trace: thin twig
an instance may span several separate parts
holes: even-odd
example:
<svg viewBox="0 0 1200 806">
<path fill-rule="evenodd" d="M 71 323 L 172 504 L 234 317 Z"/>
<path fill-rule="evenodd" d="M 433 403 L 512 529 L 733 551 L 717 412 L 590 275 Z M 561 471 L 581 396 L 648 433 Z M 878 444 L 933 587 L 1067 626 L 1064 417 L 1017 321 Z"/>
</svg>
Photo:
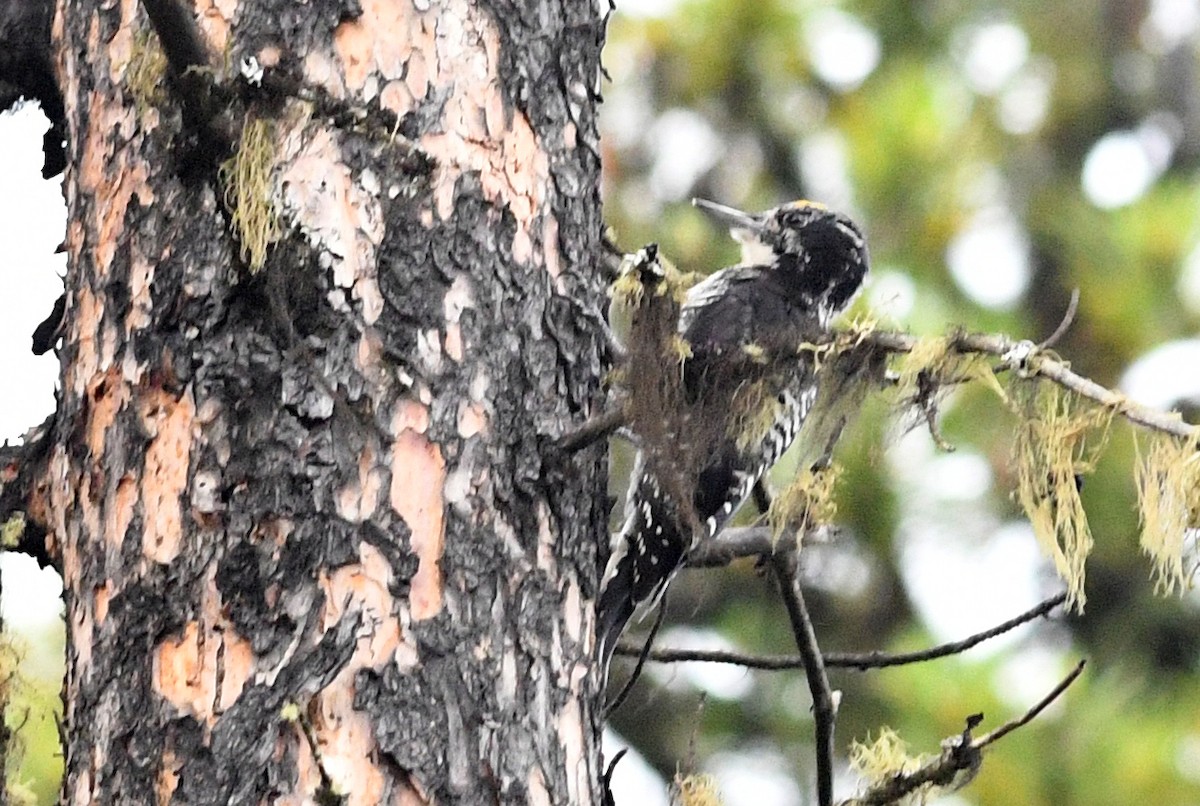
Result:
<svg viewBox="0 0 1200 806">
<path fill-rule="evenodd" d="M 1068 307 L 1061 321 L 1051 335 L 1037 345 L 1038 350 L 1043 350 L 1051 347 L 1058 342 L 1071 326 L 1076 315 L 1080 298 L 1080 292 L 1077 287 L 1072 290 Z"/>
<path fill-rule="evenodd" d="M 1053 702 L 1080 676 L 1086 665 L 1086 660 L 1081 660 L 1067 676 L 1048 694 L 1019 718 L 1008 722 L 974 741 L 972 746 L 977 749 L 981 749 L 999 740 L 1009 733 L 1023 726 L 1031 721 Z"/>
<path fill-rule="evenodd" d="M 1027 611 L 994 627 L 958 641 L 944 644 L 925 650 L 892 654 L 879 652 L 857 653 L 828 653 L 825 657 L 825 664 L 830 667 L 853 668 L 862 670 L 903 665 L 931 660 L 961 653 L 983 642 L 1045 615 L 1065 602 L 1067 596 L 1065 592 L 1048 599 Z"/>
<path fill-rule="evenodd" d="M 894 654 L 875 651 L 864 653 L 827 652 L 822 655 L 826 668 L 850 668 L 862 670 L 890 667 L 927 661 L 961 653 L 983 642 L 1047 614 L 1065 601 L 1066 594 L 1062 593 L 1040 603 L 1035 607 L 1003 623 L 958 641 L 943 644 L 924 650 Z M 759 655 L 727 650 L 693 650 L 677 648 L 657 648 L 650 651 L 649 660 L 662 663 L 691 662 L 726 663 L 752 669 L 772 671 L 800 668 L 804 665 L 804 659 L 797 655 Z M 643 647 L 620 643 L 615 650 L 616 655 L 630 656 L 640 654 Z"/>
<path fill-rule="evenodd" d="M 600 414 L 588 420 L 577 428 L 562 435 L 555 443 L 560 451 L 569 453 L 578 451 L 607 437 L 626 423 L 626 416 L 622 407 L 615 406 L 605 410 Z"/>
<path fill-rule="evenodd" d="M 962 733 L 943 742 L 941 754 L 911 772 L 900 772 L 876 783 L 860 796 L 843 802 L 840 806 L 879 806 L 896 802 L 927 786 L 947 787 L 952 791 L 959 789 L 974 777 L 981 763 L 983 749 L 1009 733 L 1029 723 L 1064 692 L 1081 675 L 1087 661 L 1081 661 L 1050 693 L 1018 718 L 1007 722 L 995 730 L 977 739 L 971 737 L 971 732 L 982 719 L 982 715 L 974 715 L 967 720 L 966 728 Z"/>
<path fill-rule="evenodd" d="M 1028 375 L 1044 377 L 1075 393 L 1112 409 L 1131 422 L 1155 430 L 1186 439 L 1200 434 L 1200 426 L 1188 424 L 1176 413 L 1161 412 L 1139 405 L 1120 393 L 1108 389 L 1070 370 L 1068 363 L 1036 350 L 1036 346 L 1028 345 L 1034 349 L 1022 362 L 1020 369 Z M 960 353 L 980 353 L 1006 358 L 1023 344 L 1004 335 L 963 333 L 950 339 L 950 349 Z M 877 331 L 864 335 L 864 339 L 890 352 L 903 353 L 911 352 L 920 339 L 914 336 L 892 332 Z"/>
<path fill-rule="evenodd" d="M 815 633 L 800 587 L 796 551 L 783 551 L 772 555 L 772 567 L 787 609 L 797 647 L 804 660 L 806 676 L 811 695 L 814 720 L 818 802 L 819 806 L 832 806 L 832 780 L 835 707 L 832 693 Z"/>
</svg>

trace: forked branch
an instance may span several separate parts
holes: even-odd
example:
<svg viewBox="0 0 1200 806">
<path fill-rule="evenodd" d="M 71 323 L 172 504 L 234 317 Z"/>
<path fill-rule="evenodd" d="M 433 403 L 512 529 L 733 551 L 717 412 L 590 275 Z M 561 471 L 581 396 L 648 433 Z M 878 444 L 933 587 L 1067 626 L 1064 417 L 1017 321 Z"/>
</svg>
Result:
<svg viewBox="0 0 1200 806">
<path fill-rule="evenodd" d="M 943 742 L 942 753 L 911 772 L 899 772 L 873 784 L 861 796 L 842 802 L 838 806 L 880 806 L 896 802 L 926 787 L 947 787 L 953 791 L 968 783 L 979 769 L 983 749 L 1013 731 L 1029 723 L 1061 695 L 1081 675 L 1087 661 L 1080 661 L 1068 675 L 1050 692 L 1021 716 L 978 738 L 973 738 L 971 733 L 982 719 L 982 714 L 968 718 L 966 728 L 962 733 Z"/>
</svg>

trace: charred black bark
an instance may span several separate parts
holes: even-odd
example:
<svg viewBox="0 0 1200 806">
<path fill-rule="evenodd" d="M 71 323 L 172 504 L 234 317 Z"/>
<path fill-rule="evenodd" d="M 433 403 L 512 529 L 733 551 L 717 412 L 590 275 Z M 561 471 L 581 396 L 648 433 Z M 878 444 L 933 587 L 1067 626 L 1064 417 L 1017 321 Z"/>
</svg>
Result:
<svg viewBox="0 0 1200 806">
<path fill-rule="evenodd" d="M 49 456 L 46 526 L 62 549 L 69 631 L 66 794 L 72 802 L 256 802 L 289 794 L 383 803 L 406 793 L 439 802 L 599 802 L 600 776 L 590 613 L 607 513 L 603 452 L 597 447 L 566 458 L 552 448 L 555 437 L 599 408 L 604 344 L 595 315 L 602 294 L 596 82 L 603 25 L 588 8 L 537 4 L 480 10 L 469 4 L 443 11 L 471 33 L 462 42 L 473 58 L 497 58 L 498 82 L 453 81 L 455 65 L 407 109 L 384 109 L 381 93 L 335 96 L 305 73 L 313 52 L 337 62 L 354 37 L 388 33 L 344 28 L 366 12 L 355 3 L 246 0 L 239 6 L 224 54 L 232 65 L 273 55 L 266 74 L 289 83 L 252 88 L 234 75 L 214 78 L 252 117 L 269 121 L 281 146 L 270 191 L 284 227 L 257 275 L 243 267 L 216 172 L 179 180 L 177 146 L 192 135 L 178 96 L 135 122 L 107 45 L 124 26 L 149 24 L 113 5 L 66 0 L 63 54 L 79 84 L 66 89 L 73 175 L 63 389 Z M 485 104 L 488 86 L 503 86 L 502 106 L 474 151 L 450 160 L 435 152 L 475 120 L 445 115 L 448 103 Z"/>
<path fill-rule="evenodd" d="M 43 176 L 47 178 L 61 173 L 66 163 L 64 146 L 65 126 L 62 98 L 54 75 L 50 35 L 54 6 L 51 0 L 0 0 L 0 112 L 10 109 L 21 98 L 38 101 L 52 125 L 43 138 L 44 163 Z"/>
</svg>

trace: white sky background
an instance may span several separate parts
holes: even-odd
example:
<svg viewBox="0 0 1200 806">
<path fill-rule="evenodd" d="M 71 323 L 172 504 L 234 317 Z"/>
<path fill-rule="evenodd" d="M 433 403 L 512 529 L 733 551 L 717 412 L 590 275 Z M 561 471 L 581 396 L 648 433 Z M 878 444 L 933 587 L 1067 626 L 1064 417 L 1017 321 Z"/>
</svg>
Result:
<svg viewBox="0 0 1200 806">
<path fill-rule="evenodd" d="M 35 357 L 31 351 L 32 331 L 50 312 L 63 287 L 60 277 L 65 267 L 65 255 L 54 253 L 64 234 L 65 206 L 60 192 L 60 179 L 42 180 L 42 135 L 49 123 L 33 104 L 16 111 L 0 115 L 0 244 L 4 244 L 0 265 L 0 439 L 15 443 L 26 430 L 41 423 L 54 409 L 53 392 L 58 373 L 59 362 L 53 353 Z M 5 623 L 18 631 L 39 629 L 59 619 L 61 584 L 55 572 L 37 569 L 37 563 L 27 556 L 5 553 L 0 556 L 0 582 L 3 586 L 0 602 Z"/>
<path fill-rule="evenodd" d="M 54 253 L 64 236 L 65 209 L 60 190 L 60 177 L 46 182 L 41 176 L 42 154 L 41 139 L 48 123 L 36 106 L 28 105 L 14 113 L 0 114 L 0 177 L 4 177 L 0 198 L 0 242 L 3 246 L 3 256 L 0 260 L 0 376 L 3 380 L 0 407 L 0 439 L 14 440 L 54 410 L 53 386 L 58 374 L 58 362 L 53 353 L 35 357 L 30 350 L 32 331 L 49 314 L 63 287 L 60 277 L 65 267 L 65 255 Z"/>
</svg>

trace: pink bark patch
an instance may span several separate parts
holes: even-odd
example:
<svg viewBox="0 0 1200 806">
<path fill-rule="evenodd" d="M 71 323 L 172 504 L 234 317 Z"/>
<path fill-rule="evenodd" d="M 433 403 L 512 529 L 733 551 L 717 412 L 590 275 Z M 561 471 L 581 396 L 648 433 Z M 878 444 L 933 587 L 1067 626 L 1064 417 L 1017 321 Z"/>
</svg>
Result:
<svg viewBox="0 0 1200 806">
<path fill-rule="evenodd" d="M 442 608 L 442 577 L 439 564 L 444 548 L 444 486 L 446 475 L 445 464 L 439 446 L 429 441 L 424 434 L 428 427 L 428 409 L 415 401 L 400 401 L 393 418 L 395 438 L 392 448 L 390 502 L 393 510 L 402 517 L 411 530 L 411 546 L 419 561 L 418 569 L 412 581 L 410 596 L 411 615 L 414 620 L 427 619 L 437 614 Z"/>
<path fill-rule="evenodd" d="M 142 550 L 149 559 L 162 564 L 170 563 L 179 553 L 182 535 L 181 498 L 187 487 L 191 434 L 195 411 L 190 392 L 177 400 L 163 390 L 152 390 L 142 402 L 143 421 L 149 431 L 155 434 L 146 454 L 142 483 L 142 495 L 144 515 Z"/>
</svg>

